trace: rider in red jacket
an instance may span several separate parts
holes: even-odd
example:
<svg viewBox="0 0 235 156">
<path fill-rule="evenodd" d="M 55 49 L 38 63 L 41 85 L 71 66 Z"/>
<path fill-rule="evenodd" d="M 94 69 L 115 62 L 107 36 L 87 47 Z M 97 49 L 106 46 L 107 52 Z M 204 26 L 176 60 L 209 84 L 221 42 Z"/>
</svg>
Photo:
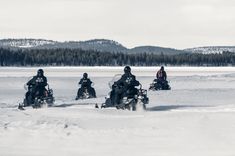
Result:
<svg viewBox="0 0 235 156">
<path fill-rule="evenodd" d="M 158 81 L 162 82 L 167 80 L 167 75 L 165 71 L 163 65 L 157 73 L 156 76 Z"/>
</svg>

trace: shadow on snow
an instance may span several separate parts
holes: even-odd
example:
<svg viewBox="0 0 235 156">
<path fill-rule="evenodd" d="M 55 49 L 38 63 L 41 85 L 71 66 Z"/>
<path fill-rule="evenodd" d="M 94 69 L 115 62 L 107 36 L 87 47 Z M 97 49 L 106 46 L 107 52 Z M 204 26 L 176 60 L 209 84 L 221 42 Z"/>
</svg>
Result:
<svg viewBox="0 0 235 156">
<path fill-rule="evenodd" d="M 79 106 L 86 105 L 94 105 L 97 103 L 72 103 L 70 104 L 62 104 L 53 106 L 53 107 L 57 107 L 62 108 L 74 106 L 78 106 L 81 105 Z"/>
<path fill-rule="evenodd" d="M 203 105 L 205 106 L 199 105 L 168 105 L 164 106 L 156 106 L 145 109 L 148 111 L 166 111 L 179 109 L 184 108 L 190 108 L 205 107 L 210 107 L 212 106 L 207 106 Z"/>
</svg>

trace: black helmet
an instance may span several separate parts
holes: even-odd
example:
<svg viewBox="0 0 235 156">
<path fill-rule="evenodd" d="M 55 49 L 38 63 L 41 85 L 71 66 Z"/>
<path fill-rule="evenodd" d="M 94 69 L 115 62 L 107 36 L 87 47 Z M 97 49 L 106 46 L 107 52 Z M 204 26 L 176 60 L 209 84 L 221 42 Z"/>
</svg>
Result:
<svg viewBox="0 0 235 156">
<path fill-rule="evenodd" d="M 125 74 L 130 73 L 131 73 L 131 69 L 130 66 L 126 66 L 124 69 L 124 73 L 127 73 Z"/>
<path fill-rule="evenodd" d="M 161 70 L 164 70 L 164 66 L 161 66 Z"/>
<path fill-rule="evenodd" d="M 43 69 L 39 69 L 37 72 L 38 77 L 39 76 L 43 76 L 44 74 L 44 73 Z"/>
<path fill-rule="evenodd" d="M 86 73 L 85 73 L 82 75 L 84 76 L 82 77 L 87 79 L 88 78 L 88 74 Z"/>
</svg>

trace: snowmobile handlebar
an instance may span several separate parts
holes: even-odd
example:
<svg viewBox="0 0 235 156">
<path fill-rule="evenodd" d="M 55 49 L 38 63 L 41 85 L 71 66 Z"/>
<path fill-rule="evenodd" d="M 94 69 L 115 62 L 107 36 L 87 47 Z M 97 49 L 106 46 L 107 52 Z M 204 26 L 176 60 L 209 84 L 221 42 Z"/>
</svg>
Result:
<svg viewBox="0 0 235 156">
<path fill-rule="evenodd" d="M 36 85 L 36 83 L 30 84 L 26 84 L 28 83 L 24 84 L 24 89 L 27 90 L 28 90 L 28 86 L 29 86 L 32 85 L 30 86 Z M 50 89 L 50 86 L 47 82 L 47 85 L 45 87 L 47 86 L 48 89 Z"/>
<path fill-rule="evenodd" d="M 91 84 L 91 86 L 92 88 L 95 84 L 93 81 Z M 79 84 L 78 82 L 78 85 L 79 89 L 82 85 L 83 84 Z"/>
</svg>

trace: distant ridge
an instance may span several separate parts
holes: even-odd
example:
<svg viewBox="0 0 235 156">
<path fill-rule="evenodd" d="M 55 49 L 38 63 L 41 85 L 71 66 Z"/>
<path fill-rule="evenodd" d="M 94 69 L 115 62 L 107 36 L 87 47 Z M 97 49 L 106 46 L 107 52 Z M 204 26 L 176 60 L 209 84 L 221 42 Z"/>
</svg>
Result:
<svg viewBox="0 0 235 156">
<path fill-rule="evenodd" d="M 50 45 L 58 43 L 58 42 L 50 40 L 38 39 L 1 39 L 0 42 L 0 47 L 15 48 L 30 48 L 46 45 Z"/>
<path fill-rule="evenodd" d="M 179 54 L 186 53 L 186 51 L 179 50 L 171 48 L 166 48 L 154 46 L 138 46 L 140 47 L 136 47 L 129 50 L 131 54 L 132 53 L 147 53 L 162 54 Z"/>
<path fill-rule="evenodd" d="M 167 48 L 155 46 L 140 46 L 129 49 L 125 47 L 121 44 L 117 42 L 112 40 L 102 39 L 96 39 L 84 41 L 73 41 L 61 42 L 49 40 L 41 39 L 3 39 L 1 40 L 0 41 L 0 47 L 5 48 L 12 48 L 33 49 L 54 49 L 58 48 L 71 49 L 75 49 L 90 50 L 104 52 L 112 52 L 116 53 L 116 52 L 133 54 L 138 53 L 143 53 L 164 54 L 174 54 L 187 53 L 187 51 L 174 49 L 172 48 Z"/>
<path fill-rule="evenodd" d="M 235 46 L 209 46 L 201 47 L 189 48 L 182 50 L 172 48 L 168 48 L 156 46 L 139 46 L 129 49 L 117 42 L 112 40 L 102 39 L 95 39 L 84 41 L 70 41 L 62 42 L 50 40 L 40 39 L 29 39 L 25 38 L 27 39 L 1 39 L 0 42 L 0 47 L 2 48 L 6 48 L 19 49 L 17 48 L 26 49 L 54 49 L 58 48 L 71 49 L 75 49 L 90 50 L 102 52 L 111 52 L 118 53 L 116 52 L 133 54 L 140 53 L 147 53 L 173 55 L 178 54 L 191 53 L 212 54 L 216 54 L 226 52 L 231 52 L 235 53 Z"/>
<path fill-rule="evenodd" d="M 185 51 L 193 53 L 209 54 L 216 54 L 226 52 L 231 52 L 235 53 L 235 46 L 209 46 L 205 47 L 201 47 L 191 48 L 185 49 Z"/>
</svg>

